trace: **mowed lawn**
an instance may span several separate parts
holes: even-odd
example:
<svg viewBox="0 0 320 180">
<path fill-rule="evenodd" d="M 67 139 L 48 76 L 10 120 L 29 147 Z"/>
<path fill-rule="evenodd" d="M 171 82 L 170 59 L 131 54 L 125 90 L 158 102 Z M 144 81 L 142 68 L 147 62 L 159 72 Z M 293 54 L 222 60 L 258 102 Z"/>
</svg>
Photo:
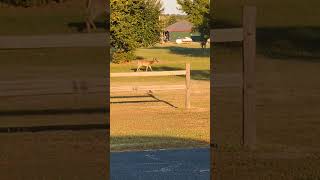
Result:
<svg viewBox="0 0 320 180">
<path fill-rule="evenodd" d="M 139 49 L 135 52 L 139 56 L 147 59 L 158 58 L 160 62 L 151 67 L 156 71 L 168 71 L 185 69 L 185 64 L 190 62 L 191 68 L 192 89 L 191 98 L 191 104 L 192 108 L 188 110 L 184 108 L 185 99 L 185 90 L 157 91 L 153 92 L 154 98 L 149 96 L 146 92 L 132 93 L 134 92 L 111 93 L 111 151 L 117 151 L 138 150 L 147 149 L 201 147 L 208 146 L 209 142 L 209 116 L 210 110 L 209 99 L 210 93 L 209 88 L 210 84 L 209 77 L 210 62 L 209 57 L 209 48 L 202 50 L 199 43 L 185 44 L 179 45 L 171 43 L 171 44 L 159 45 L 149 48 Z M 120 78 L 111 78 L 111 86 L 136 85 L 162 85 L 185 84 L 185 78 L 182 76 L 167 76 L 163 77 L 142 77 Z M 137 67 L 136 62 L 135 61 L 125 64 L 111 64 L 111 72 L 134 72 Z M 145 101 L 157 100 L 160 102 L 147 102 Z"/>
</svg>

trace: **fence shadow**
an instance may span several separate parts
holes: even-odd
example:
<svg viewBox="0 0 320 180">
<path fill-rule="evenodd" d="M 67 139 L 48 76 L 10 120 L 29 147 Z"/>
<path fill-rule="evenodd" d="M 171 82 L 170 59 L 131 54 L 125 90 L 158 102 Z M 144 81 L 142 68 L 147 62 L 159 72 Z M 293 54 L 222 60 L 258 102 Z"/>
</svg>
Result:
<svg viewBox="0 0 320 180">
<path fill-rule="evenodd" d="M 175 106 L 167 101 L 163 100 L 160 100 L 162 99 L 156 97 L 156 96 L 152 94 L 152 91 L 148 91 L 150 92 L 146 95 L 134 96 L 110 96 L 110 98 L 121 99 L 139 98 L 152 98 L 152 100 L 142 100 L 128 101 L 124 101 L 112 102 L 109 103 L 113 104 L 123 104 L 138 103 L 142 103 L 159 102 L 164 103 L 174 108 L 179 108 Z"/>
</svg>

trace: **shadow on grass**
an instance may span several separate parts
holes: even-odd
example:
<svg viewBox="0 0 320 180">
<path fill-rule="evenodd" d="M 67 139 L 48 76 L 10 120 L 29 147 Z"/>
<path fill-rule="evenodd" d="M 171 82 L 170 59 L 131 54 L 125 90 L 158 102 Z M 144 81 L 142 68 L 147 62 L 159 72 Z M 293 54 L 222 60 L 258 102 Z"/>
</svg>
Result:
<svg viewBox="0 0 320 180">
<path fill-rule="evenodd" d="M 111 96 L 110 98 L 120 99 L 129 98 L 127 99 L 134 98 L 151 98 L 154 100 L 143 100 L 127 101 L 123 101 L 113 102 L 109 102 L 112 104 L 120 104 L 137 103 L 142 103 L 159 102 L 164 103 L 174 108 L 179 108 L 175 106 L 167 101 L 163 100 L 160 99 L 155 96 L 151 93 L 148 93 L 148 95 L 140 96 Z"/>
<path fill-rule="evenodd" d="M 210 57 L 210 48 L 208 48 L 202 49 L 199 42 L 199 48 L 181 47 L 174 46 L 158 47 L 153 47 L 149 49 L 168 49 L 171 53 L 179 55 L 191 56 L 192 57 Z"/>
<path fill-rule="evenodd" d="M 191 79 L 194 80 L 210 80 L 210 70 L 195 70 L 191 70 Z M 161 66 L 154 66 L 156 67 L 152 67 L 153 71 L 169 71 L 186 70 L 183 68 L 177 67 Z M 131 71 L 136 71 L 136 68 L 132 68 Z M 178 77 L 186 77 L 183 75 L 178 75 Z M 141 67 L 141 71 L 145 71 L 145 67 L 143 70 Z M 192 67 L 190 68 L 192 69 Z"/>
<path fill-rule="evenodd" d="M 112 134 L 110 139 L 111 141 L 110 145 L 111 151 L 117 151 L 138 150 L 154 149 L 173 148 L 183 148 L 204 147 L 209 147 L 209 143 L 205 141 L 196 140 L 185 138 L 181 138 L 165 136 L 112 136 Z"/>
</svg>

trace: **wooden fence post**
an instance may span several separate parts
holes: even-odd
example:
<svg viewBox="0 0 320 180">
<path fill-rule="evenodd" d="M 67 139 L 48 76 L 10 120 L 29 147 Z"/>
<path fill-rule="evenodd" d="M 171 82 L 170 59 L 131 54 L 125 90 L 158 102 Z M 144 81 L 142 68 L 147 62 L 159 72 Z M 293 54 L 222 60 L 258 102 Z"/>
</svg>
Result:
<svg viewBox="0 0 320 180">
<path fill-rule="evenodd" d="M 255 99 L 256 95 L 255 88 L 255 70 L 256 48 L 256 8 L 252 6 L 245 6 L 243 9 L 243 69 L 243 111 L 242 144 L 247 147 L 251 149 L 255 149 L 256 139 L 256 120 L 254 116 L 255 112 Z"/>
<path fill-rule="evenodd" d="M 186 63 L 186 86 L 185 101 L 185 108 L 188 109 L 191 107 L 190 102 L 191 87 L 190 84 L 190 64 L 188 63 Z"/>
</svg>

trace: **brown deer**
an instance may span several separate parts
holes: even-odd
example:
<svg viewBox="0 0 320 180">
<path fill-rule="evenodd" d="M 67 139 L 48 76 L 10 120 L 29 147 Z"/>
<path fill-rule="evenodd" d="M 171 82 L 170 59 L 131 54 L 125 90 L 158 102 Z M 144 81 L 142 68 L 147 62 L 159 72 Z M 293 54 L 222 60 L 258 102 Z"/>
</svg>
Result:
<svg viewBox="0 0 320 180">
<path fill-rule="evenodd" d="M 147 71 L 149 67 L 152 72 L 152 70 L 151 65 L 155 63 L 156 63 L 160 62 L 156 59 L 158 58 L 153 58 L 153 60 L 149 61 L 151 60 L 138 60 L 137 66 L 138 64 L 138 66 L 136 71 L 140 71 L 140 67 L 144 66 L 146 67 L 146 71 Z"/>
<path fill-rule="evenodd" d="M 109 1 L 110 0 L 86 0 L 86 15 L 85 20 L 87 32 L 91 32 L 91 28 L 96 29 L 96 25 L 95 25 L 94 21 L 97 17 L 103 15 L 105 12 L 105 14 L 109 14 L 110 12 L 110 7 L 108 6 L 107 5 Z"/>
</svg>

